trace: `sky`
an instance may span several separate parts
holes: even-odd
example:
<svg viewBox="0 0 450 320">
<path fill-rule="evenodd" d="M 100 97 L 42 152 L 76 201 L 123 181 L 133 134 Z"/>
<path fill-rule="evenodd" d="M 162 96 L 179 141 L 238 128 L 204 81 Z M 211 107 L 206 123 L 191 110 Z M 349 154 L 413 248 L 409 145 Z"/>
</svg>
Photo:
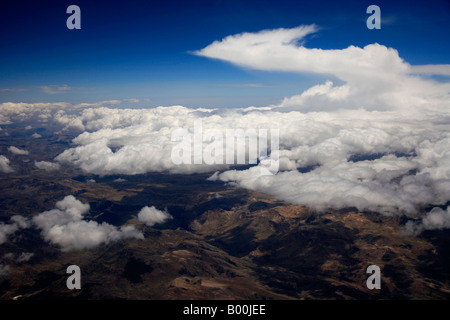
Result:
<svg viewBox="0 0 450 320">
<path fill-rule="evenodd" d="M 107 100 L 124 100 L 128 108 L 179 105 L 190 107 L 232 107 L 263 106 L 280 103 L 284 98 L 299 94 L 313 85 L 330 79 L 337 83 L 341 80 L 334 75 L 288 70 L 264 70 L 213 56 L 195 54 L 211 44 L 231 35 L 283 28 L 289 29 L 304 25 L 314 25 L 316 30 L 300 40 L 305 48 L 344 49 L 352 45 L 360 47 L 375 43 L 396 49 L 400 57 L 411 65 L 448 64 L 450 55 L 450 2 L 446 0 L 416 1 L 284 1 L 133 1 L 35 1 L 3 0 L 0 4 L 1 49 L 0 54 L 0 102 L 48 102 L 91 103 Z M 67 6 L 77 4 L 81 10 L 81 30 L 69 30 L 66 26 Z M 367 6 L 377 4 L 381 10 L 381 30 L 366 28 Z M 439 81 L 449 76 L 431 76 Z"/>
</svg>

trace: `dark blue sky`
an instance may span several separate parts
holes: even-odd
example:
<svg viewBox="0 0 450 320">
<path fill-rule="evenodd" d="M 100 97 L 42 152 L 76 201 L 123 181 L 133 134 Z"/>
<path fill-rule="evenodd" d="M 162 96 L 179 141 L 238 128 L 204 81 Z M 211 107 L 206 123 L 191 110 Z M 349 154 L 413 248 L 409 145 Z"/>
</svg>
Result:
<svg viewBox="0 0 450 320">
<path fill-rule="evenodd" d="M 65 101 L 76 103 L 116 99 L 138 98 L 146 106 L 181 104 L 186 106 L 219 107 L 277 104 L 283 97 L 296 94 L 320 81 L 326 76 L 247 70 L 222 62 L 196 56 L 189 53 L 231 34 L 283 27 L 287 28 L 314 23 L 321 29 L 318 33 L 309 37 L 304 46 L 312 48 L 341 49 L 350 45 L 363 46 L 376 42 L 397 49 L 401 57 L 411 64 L 450 64 L 450 0 L 412 1 L 263 1 L 214 1 L 77 1 L 44 1 L 1 0 L 0 5 L 1 48 L 0 53 L 0 102 L 42 102 Z M 376 3 L 381 9 L 382 23 L 381 30 L 366 29 L 366 7 Z M 81 30 L 68 30 L 66 8 L 74 3 L 81 8 Z"/>
</svg>

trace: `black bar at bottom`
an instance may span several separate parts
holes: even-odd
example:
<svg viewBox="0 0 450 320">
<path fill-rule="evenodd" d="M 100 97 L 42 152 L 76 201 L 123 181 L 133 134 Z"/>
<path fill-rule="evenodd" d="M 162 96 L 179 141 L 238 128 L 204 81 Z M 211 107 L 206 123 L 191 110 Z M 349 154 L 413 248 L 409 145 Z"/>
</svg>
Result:
<svg viewBox="0 0 450 320">
<path fill-rule="evenodd" d="M 61 301 L 0 301 L 0 308 L 5 312 L 8 308 L 17 318 L 22 313 L 30 315 L 42 314 L 51 315 L 68 315 L 83 318 L 97 315 L 103 319 L 107 316 L 129 315 L 134 317 L 140 315 L 147 319 L 160 319 L 162 314 L 164 319 L 254 319 L 258 320 L 275 319 L 304 319 L 325 317 L 331 319 L 342 316 L 346 319 L 350 318 L 361 319 L 371 318 L 384 319 L 387 314 L 392 315 L 392 311 L 400 313 L 403 318 L 431 308 L 434 313 L 449 306 L 448 301 L 406 301 L 402 300 L 376 301 L 296 301 L 274 300 L 265 301 L 257 300 L 192 300 L 112 301 Z"/>
</svg>

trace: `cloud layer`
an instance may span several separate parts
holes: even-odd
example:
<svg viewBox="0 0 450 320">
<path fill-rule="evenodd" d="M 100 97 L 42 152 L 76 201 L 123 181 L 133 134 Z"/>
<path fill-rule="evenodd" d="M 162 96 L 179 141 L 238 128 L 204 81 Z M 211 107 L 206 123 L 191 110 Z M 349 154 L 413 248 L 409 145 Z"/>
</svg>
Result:
<svg viewBox="0 0 450 320">
<path fill-rule="evenodd" d="M 175 173 L 188 173 L 221 170 L 215 178 L 227 182 L 233 182 L 243 187 L 266 192 L 282 199 L 317 208 L 355 206 L 361 209 L 380 210 L 386 212 L 400 211 L 415 213 L 423 204 L 442 204 L 447 201 L 450 188 L 450 135 L 447 130 L 449 119 L 445 112 L 427 113 L 426 118 L 419 112 L 350 110 L 305 113 L 296 111 L 283 112 L 276 108 L 265 110 L 198 110 L 179 107 L 146 110 L 108 109 L 85 110 L 78 118 L 83 126 L 93 131 L 84 131 L 73 142 L 79 146 L 67 150 L 56 158 L 59 162 L 73 164 L 90 173 L 105 174 L 133 174 L 154 171 L 167 171 Z M 211 128 L 224 132 L 228 128 L 280 128 L 280 169 L 284 171 L 273 177 L 260 177 L 259 171 L 255 169 L 228 171 L 226 166 L 197 165 L 177 165 L 172 162 L 170 156 L 175 143 L 171 141 L 171 133 L 178 126 L 192 131 L 194 122 L 202 118 L 204 129 Z"/>
</svg>

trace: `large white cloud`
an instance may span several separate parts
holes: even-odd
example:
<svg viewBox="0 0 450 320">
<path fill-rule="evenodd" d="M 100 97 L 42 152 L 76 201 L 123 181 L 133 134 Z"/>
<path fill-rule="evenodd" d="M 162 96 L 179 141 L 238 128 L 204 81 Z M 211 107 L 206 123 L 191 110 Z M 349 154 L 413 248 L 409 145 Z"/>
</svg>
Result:
<svg viewBox="0 0 450 320">
<path fill-rule="evenodd" d="M 90 208 L 89 204 L 84 204 L 71 195 L 56 203 L 56 208 L 39 214 L 32 219 L 35 225 L 42 230 L 42 234 L 45 240 L 53 244 L 60 246 L 63 251 L 90 249 L 102 244 L 129 238 L 143 239 L 143 234 L 133 226 L 127 225 L 118 228 L 107 223 L 103 223 L 99 224 L 94 221 L 87 221 L 83 220 L 83 216 L 88 212 Z"/>
</svg>

